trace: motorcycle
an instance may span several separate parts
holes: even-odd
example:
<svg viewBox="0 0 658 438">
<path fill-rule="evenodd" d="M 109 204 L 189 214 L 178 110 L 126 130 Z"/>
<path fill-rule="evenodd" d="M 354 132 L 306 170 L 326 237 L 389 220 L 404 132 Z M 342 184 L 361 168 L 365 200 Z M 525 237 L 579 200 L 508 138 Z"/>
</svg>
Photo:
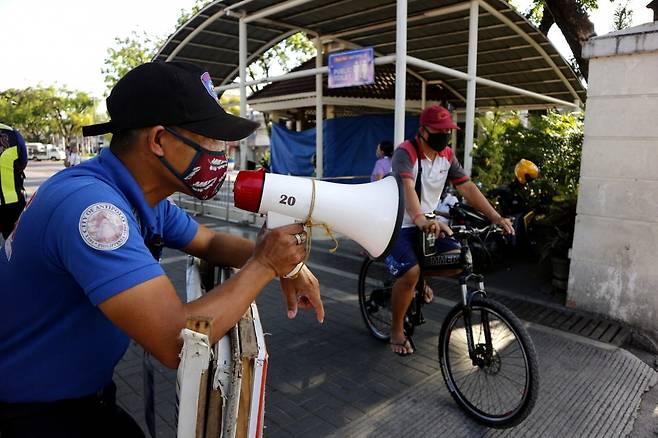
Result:
<svg viewBox="0 0 658 438">
<path fill-rule="evenodd" d="M 515 179 L 509 183 L 490 190 L 485 194 L 500 214 L 511 219 L 516 234 L 509 239 L 510 246 L 517 252 L 534 255 L 536 243 L 532 236 L 531 227 L 538 214 L 535 206 L 531 205 L 530 191 L 533 189 L 528 184 L 539 177 L 539 168 L 529 160 L 521 159 L 515 168 Z"/>
</svg>

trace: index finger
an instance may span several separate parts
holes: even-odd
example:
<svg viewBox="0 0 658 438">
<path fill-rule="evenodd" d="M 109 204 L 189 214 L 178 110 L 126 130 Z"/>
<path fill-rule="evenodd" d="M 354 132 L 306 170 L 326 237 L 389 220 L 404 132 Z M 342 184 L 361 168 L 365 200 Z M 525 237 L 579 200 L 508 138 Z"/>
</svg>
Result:
<svg viewBox="0 0 658 438">
<path fill-rule="evenodd" d="M 322 300 L 318 289 L 317 293 L 312 293 L 307 296 L 311 304 L 315 308 L 316 314 L 316 318 L 318 322 L 323 323 L 325 314 Z"/>
</svg>

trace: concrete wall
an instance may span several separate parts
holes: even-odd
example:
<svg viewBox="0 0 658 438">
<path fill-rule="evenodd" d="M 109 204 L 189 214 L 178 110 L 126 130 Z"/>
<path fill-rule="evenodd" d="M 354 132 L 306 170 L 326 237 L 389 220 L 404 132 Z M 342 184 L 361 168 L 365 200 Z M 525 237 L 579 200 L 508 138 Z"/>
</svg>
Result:
<svg viewBox="0 0 658 438">
<path fill-rule="evenodd" d="M 648 332 L 658 339 L 658 22 L 592 39 L 583 52 L 590 58 L 588 93 L 577 219 L 572 253 L 567 305 L 604 314 L 629 323 Z"/>
</svg>

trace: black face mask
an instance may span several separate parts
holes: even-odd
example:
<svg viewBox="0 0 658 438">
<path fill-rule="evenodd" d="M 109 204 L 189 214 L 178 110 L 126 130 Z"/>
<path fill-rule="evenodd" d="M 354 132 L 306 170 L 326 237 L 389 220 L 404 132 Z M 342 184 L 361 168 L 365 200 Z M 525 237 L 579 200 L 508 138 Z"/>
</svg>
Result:
<svg viewBox="0 0 658 438">
<path fill-rule="evenodd" d="M 431 133 L 425 129 L 426 133 L 426 137 L 422 137 L 423 141 L 432 149 L 437 152 L 443 151 L 448 144 L 450 139 L 451 133 Z"/>
</svg>

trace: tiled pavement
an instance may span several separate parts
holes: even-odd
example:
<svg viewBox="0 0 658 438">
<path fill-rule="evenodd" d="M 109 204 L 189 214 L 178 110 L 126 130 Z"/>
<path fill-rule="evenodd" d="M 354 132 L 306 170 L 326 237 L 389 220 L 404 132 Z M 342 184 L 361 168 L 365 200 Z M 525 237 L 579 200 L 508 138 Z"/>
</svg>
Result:
<svg viewBox="0 0 658 438">
<path fill-rule="evenodd" d="M 319 325 L 312 314 L 302 313 L 292 322 L 286 318 L 284 305 L 276 281 L 269 285 L 257 300 L 270 356 L 266 397 L 265 436 L 272 437 L 341 435 L 368 432 L 369 417 L 382 427 L 377 436 L 396 436 L 387 433 L 386 421 L 380 417 L 384 409 L 392 409 L 390 400 L 406 401 L 404 391 L 420 383 L 421 390 L 429 381 L 442 387 L 436 356 L 436 344 L 441 321 L 450 308 L 444 304 L 457 298 L 457 290 L 452 281 L 440 279 L 432 280 L 439 297 L 433 305 L 423 308 L 428 323 L 419 328 L 414 338 L 418 347 L 417 354 L 404 358 L 391 354 L 385 345 L 373 339 L 368 333 L 361 319 L 356 294 L 356 279 L 362 258 L 356 245 L 343 240 L 336 256 L 328 253 L 328 243 L 316 241 L 309 265 L 320 279 L 326 311 L 325 324 Z M 536 338 L 554 339 L 556 334 L 544 326 L 552 326 L 562 330 L 575 330 L 585 337 L 620 344 L 626 334 L 621 326 L 552 305 L 546 305 L 520 300 L 509 291 L 499 290 L 492 294 L 515 311 L 522 319 L 539 322 L 544 329 Z M 119 365 L 115 376 L 118 386 L 119 401 L 145 428 L 142 396 L 142 349 L 133 344 Z M 166 369 L 154 360 L 156 404 L 156 436 L 161 437 L 174 437 L 176 416 L 174 385 L 175 371 Z M 164 267 L 179 292 L 184 292 L 185 264 L 179 253 L 168 251 L 164 253 Z M 250 234 L 255 230 L 232 227 L 234 231 Z M 486 436 L 480 428 L 473 428 L 473 436 Z M 214 225 L 221 226 L 219 221 L 209 221 Z M 428 430 L 426 435 L 437 436 Z"/>
</svg>

